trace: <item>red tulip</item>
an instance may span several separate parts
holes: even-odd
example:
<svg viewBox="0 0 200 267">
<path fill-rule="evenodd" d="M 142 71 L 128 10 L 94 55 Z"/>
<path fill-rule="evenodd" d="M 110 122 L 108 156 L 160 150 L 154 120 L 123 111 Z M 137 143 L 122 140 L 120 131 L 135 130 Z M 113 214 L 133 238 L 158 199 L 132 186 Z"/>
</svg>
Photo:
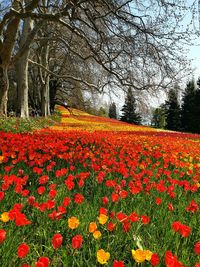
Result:
<svg viewBox="0 0 200 267">
<path fill-rule="evenodd" d="M 38 194 L 42 195 L 44 193 L 45 189 L 45 187 L 44 186 L 40 186 L 40 188 L 39 186 L 37 190 Z"/>
<path fill-rule="evenodd" d="M 177 257 L 175 255 L 174 257 L 171 251 L 167 251 L 165 255 L 165 263 L 167 267 L 170 267 L 175 266 L 175 265 L 177 261 Z"/>
<path fill-rule="evenodd" d="M 196 203 L 193 199 L 187 207 L 186 206 L 186 211 L 194 213 L 197 212 L 199 208 L 197 203 Z"/>
<path fill-rule="evenodd" d="M 171 251 L 167 251 L 165 255 L 165 261 L 166 267 L 184 267 L 184 265 L 180 262 L 178 260 L 176 256 L 172 254 L 172 253 Z"/>
<path fill-rule="evenodd" d="M 24 214 L 20 213 L 18 213 L 16 217 L 16 221 L 15 222 L 17 226 L 22 226 L 26 225 L 31 224 L 31 221 L 28 220 Z"/>
<path fill-rule="evenodd" d="M 33 196 L 29 196 L 28 199 L 28 203 L 29 205 L 33 205 L 35 202 L 35 197 Z"/>
<path fill-rule="evenodd" d="M 176 221 L 172 223 L 172 227 L 175 232 L 179 232 L 181 227 L 181 222 L 177 221 Z"/>
<path fill-rule="evenodd" d="M 155 202 L 156 202 L 157 205 L 161 205 L 162 203 L 162 199 L 160 198 L 156 198 Z"/>
<path fill-rule="evenodd" d="M 107 215 L 108 214 L 108 210 L 106 208 L 102 207 L 100 207 L 99 210 L 99 214 L 102 214 Z"/>
<path fill-rule="evenodd" d="M 198 255 L 200 255 L 200 241 L 198 241 L 194 246 L 194 252 Z"/>
<path fill-rule="evenodd" d="M 186 225 L 182 225 L 180 231 L 180 235 L 181 233 L 182 237 L 188 237 L 190 235 L 191 231 L 190 227 Z"/>
<path fill-rule="evenodd" d="M 171 204 L 173 203 L 168 203 L 168 209 L 169 211 L 173 211 L 174 209 L 173 205 Z"/>
<path fill-rule="evenodd" d="M 116 214 L 116 218 L 117 218 L 119 222 L 123 222 L 128 221 L 128 217 L 125 213 L 121 212 L 119 212 Z"/>
<path fill-rule="evenodd" d="M 74 188 L 75 184 L 73 181 L 68 178 L 64 181 L 66 186 L 67 186 L 68 190 L 70 190 L 70 191 Z"/>
<path fill-rule="evenodd" d="M 72 200 L 68 197 L 65 197 L 63 201 L 63 206 L 68 207 L 71 201 Z"/>
<path fill-rule="evenodd" d="M 49 193 L 49 197 L 52 199 L 53 197 L 54 199 L 57 193 L 57 191 L 53 189 L 51 189 Z"/>
<path fill-rule="evenodd" d="M 117 202 L 119 199 L 119 195 L 115 193 L 112 193 L 111 198 L 112 202 Z"/>
<path fill-rule="evenodd" d="M 39 178 L 39 183 L 40 185 L 45 184 L 49 181 L 49 179 L 48 175 L 44 175 Z"/>
<path fill-rule="evenodd" d="M 107 227 L 108 231 L 112 232 L 112 230 L 113 232 L 116 226 L 114 223 L 110 222 L 108 222 Z"/>
<path fill-rule="evenodd" d="M 27 244 L 23 243 L 19 245 L 17 250 L 17 254 L 19 258 L 23 258 L 28 254 L 29 250 L 29 246 Z"/>
<path fill-rule="evenodd" d="M 77 192 L 74 196 L 74 202 L 77 204 L 81 204 L 84 200 L 84 196 L 78 193 Z"/>
<path fill-rule="evenodd" d="M 5 241 L 6 237 L 6 231 L 4 229 L 0 229 L 0 244 L 1 244 Z"/>
<path fill-rule="evenodd" d="M 45 257 L 40 257 L 36 263 L 35 262 L 35 267 L 48 267 L 50 263 L 50 262 L 49 258 Z"/>
<path fill-rule="evenodd" d="M 147 215 L 142 215 L 141 217 L 143 225 L 144 224 L 148 224 L 150 221 L 150 217 L 146 216 Z"/>
<path fill-rule="evenodd" d="M 115 260 L 113 263 L 112 267 L 124 267 L 124 262 L 123 261 L 119 261 Z"/>
<path fill-rule="evenodd" d="M 106 197 L 102 197 L 102 203 L 103 205 L 107 205 L 109 201 L 110 200 Z"/>
<path fill-rule="evenodd" d="M 123 227 L 123 231 L 127 233 L 128 232 L 129 232 L 131 226 L 129 221 L 126 221 L 122 223 Z"/>
<path fill-rule="evenodd" d="M 158 255 L 157 254 L 153 254 L 151 258 L 151 265 L 153 266 L 157 266 L 159 264 L 160 260 Z"/>
<path fill-rule="evenodd" d="M 61 234 L 58 233 L 54 235 L 52 239 L 52 245 L 54 249 L 57 249 L 61 247 L 63 240 L 63 238 Z"/>
<path fill-rule="evenodd" d="M 6 194 L 2 191 L 0 191 L 0 201 L 3 200 L 3 199 L 5 195 Z"/>
<path fill-rule="evenodd" d="M 72 248 L 75 249 L 79 249 L 82 245 L 83 240 L 81 235 L 77 235 L 73 237 L 72 240 Z"/>
</svg>

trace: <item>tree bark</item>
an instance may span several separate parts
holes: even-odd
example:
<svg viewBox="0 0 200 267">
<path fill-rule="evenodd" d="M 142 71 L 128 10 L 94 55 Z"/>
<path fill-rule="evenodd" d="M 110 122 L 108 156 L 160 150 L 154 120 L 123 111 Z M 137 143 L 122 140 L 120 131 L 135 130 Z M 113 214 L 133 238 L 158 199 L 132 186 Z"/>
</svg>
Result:
<svg viewBox="0 0 200 267">
<path fill-rule="evenodd" d="M 9 86 L 8 69 L 10 65 L 12 53 L 16 40 L 16 38 L 20 21 L 20 19 L 12 16 L 7 20 L 6 19 L 5 26 L 2 20 L 2 29 L 0 29 L 0 116 L 7 116 L 7 108 L 8 94 Z M 12 8 L 18 11 L 19 11 L 21 7 L 19 3 L 19 1 L 15 0 L 12 3 Z"/>
<path fill-rule="evenodd" d="M 27 49 L 26 51 L 16 64 L 17 80 L 18 100 L 18 112 L 20 117 L 25 118 L 29 118 L 28 99 L 28 59 L 30 51 L 30 49 Z M 29 34 L 33 27 L 33 23 L 31 18 L 26 18 L 24 22 L 22 34 L 20 42 L 20 47 L 22 47 L 26 41 L 27 38 Z"/>
<path fill-rule="evenodd" d="M 9 86 L 8 71 L 8 67 L 4 67 L 3 65 L 0 69 L 0 117 L 7 116 L 7 109 L 8 93 Z"/>
<path fill-rule="evenodd" d="M 41 110 L 42 116 L 46 117 L 46 116 L 50 115 L 50 104 L 49 87 L 49 72 L 48 74 L 45 70 L 43 76 L 44 84 L 42 85 L 41 104 Z M 47 43 L 42 50 L 41 60 L 42 60 L 43 65 L 47 68 L 48 68 L 49 52 L 49 44 Z"/>
<path fill-rule="evenodd" d="M 46 117 L 46 116 L 50 115 L 50 107 L 49 92 L 49 76 L 48 74 L 45 80 L 45 84 L 42 89 L 42 97 L 41 108 L 42 116 Z"/>
<path fill-rule="evenodd" d="M 18 108 L 19 116 L 23 118 L 27 118 L 29 117 L 28 104 L 28 63 L 27 59 L 28 57 L 26 54 L 28 53 L 25 53 L 18 64 L 17 65 L 17 78 L 18 102 Z"/>
</svg>

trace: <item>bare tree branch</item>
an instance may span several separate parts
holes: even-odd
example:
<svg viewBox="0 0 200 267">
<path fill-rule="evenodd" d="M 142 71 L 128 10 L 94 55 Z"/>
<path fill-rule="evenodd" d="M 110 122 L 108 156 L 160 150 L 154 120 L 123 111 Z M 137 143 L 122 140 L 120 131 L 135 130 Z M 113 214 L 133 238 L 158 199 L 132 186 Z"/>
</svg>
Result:
<svg viewBox="0 0 200 267">
<path fill-rule="evenodd" d="M 31 59 L 27 60 L 32 64 L 33 64 L 41 68 L 47 72 L 48 73 L 52 75 L 57 78 L 66 79 L 72 79 L 72 80 L 80 82 L 84 84 L 89 87 L 92 87 L 98 90 L 98 87 L 94 84 L 89 83 L 77 77 L 75 77 L 71 75 L 59 75 L 51 71 L 45 67 L 43 65 L 33 61 Z"/>
</svg>

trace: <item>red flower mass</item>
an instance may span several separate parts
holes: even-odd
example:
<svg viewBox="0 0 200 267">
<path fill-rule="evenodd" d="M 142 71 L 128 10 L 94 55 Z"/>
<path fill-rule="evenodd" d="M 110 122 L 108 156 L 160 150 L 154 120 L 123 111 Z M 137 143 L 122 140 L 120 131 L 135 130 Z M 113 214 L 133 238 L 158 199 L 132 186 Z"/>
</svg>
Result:
<svg viewBox="0 0 200 267">
<path fill-rule="evenodd" d="M 198 228 L 199 203 L 198 196 L 200 185 L 200 148 L 199 135 L 160 131 L 145 127 L 131 125 L 114 120 L 92 116 L 69 116 L 63 118 L 62 126 L 70 131 L 55 131 L 48 129 L 38 132 L 17 134 L 1 132 L 0 137 L 0 202 L 1 206 L 0 221 L 0 250 L 4 252 L 10 245 L 10 254 L 6 260 L 2 256 L 1 261 L 6 261 L 14 266 L 25 257 L 35 263 L 35 267 L 49 267 L 50 263 L 60 265 L 65 264 L 62 250 L 69 255 L 69 266 L 72 266 L 74 257 L 87 258 L 88 249 L 95 254 L 95 249 L 106 244 L 102 249 L 106 249 L 110 254 L 109 266 L 116 267 L 125 267 L 128 260 L 134 266 L 134 260 L 131 256 L 132 245 L 136 245 L 134 239 L 140 238 L 146 249 L 153 251 L 157 248 L 151 259 L 145 260 L 145 264 L 155 266 L 164 264 L 168 267 L 183 267 L 183 262 L 189 266 L 199 266 L 198 259 L 200 252 L 200 242 L 196 233 Z M 100 130 L 90 132 L 85 129 L 72 130 L 78 126 L 75 122 L 66 122 L 68 119 L 74 121 L 81 119 L 80 128 L 86 119 L 88 130 L 93 123 L 101 127 L 100 123 L 106 122 L 114 131 Z M 77 217 L 81 223 L 77 229 L 71 230 L 67 228 L 66 220 L 73 216 Z M 88 230 L 88 226 L 91 221 L 97 224 L 97 229 L 101 234 L 101 239 L 96 239 Z M 106 215 L 104 225 L 100 224 L 98 220 L 99 213 Z M 115 245 L 122 243 L 115 261 Z M 37 261 L 34 255 L 36 254 L 32 248 L 37 248 L 41 256 Z M 53 249 L 58 251 L 59 258 L 54 259 Z M 128 248 L 127 254 L 131 259 L 125 258 L 124 251 Z M 158 233 L 163 244 L 159 246 Z M 42 256 L 50 251 L 49 257 Z M 170 226 L 175 233 L 169 233 Z M 178 241 L 182 242 L 176 251 Z M 76 251 L 70 252 L 69 246 Z M 66 249 L 63 244 L 63 238 L 66 243 Z M 165 254 L 162 259 L 157 256 Z M 96 266 L 96 261 L 90 264 Z M 76 233 L 81 230 L 81 235 Z M 11 255 L 13 250 L 16 255 Z M 20 264 L 25 267 L 25 262 Z M 62 233 L 54 233 L 62 230 Z M 40 245 L 44 241 L 45 246 Z"/>
<path fill-rule="evenodd" d="M 190 227 L 181 223 L 182 222 L 177 221 L 175 222 L 173 222 L 172 227 L 175 232 L 179 232 L 180 233 L 182 237 L 188 237 L 190 235 L 191 231 Z"/>
</svg>

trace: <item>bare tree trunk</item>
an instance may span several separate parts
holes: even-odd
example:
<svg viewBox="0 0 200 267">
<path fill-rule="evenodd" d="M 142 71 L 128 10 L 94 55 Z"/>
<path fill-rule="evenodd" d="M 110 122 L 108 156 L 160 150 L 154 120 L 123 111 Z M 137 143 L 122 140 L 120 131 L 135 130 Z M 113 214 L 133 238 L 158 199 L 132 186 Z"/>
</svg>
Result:
<svg viewBox="0 0 200 267">
<path fill-rule="evenodd" d="M 7 26 L 1 28 L 0 31 L 0 116 L 7 116 L 7 110 L 8 94 L 9 86 L 8 69 L 10 65 L 10 62 L 12 54 L 13 48 L 15 44 L 19 24 L 20 20 L 19 18 L 11 17 L 9 18 L 5 24 Z M 12 8 L 16 10 L 20 10 L 20 8 L 19 1 L 15 0 L 13 1 L 12 2 Z"/>
<path fill-rule="evenodd" d="M 23 118 L 27 118 L 29 117 L 28 104 L 28 60 L 27 62 L 28 57 L 27 53 L 25 53 L 20 60 L 17 65 L 17 83 L 18 97 L 17 102 L 18 100 L 18 108 L 19 116 Z"/>
<path fill-rule="evenodd" d="M 28 60 L 30 49 L 27 49 L 26 51 L 16 64 L 17 80 L 18 100 L 18 108 L 19 116 L 23 118 L 29 118 L 28 99 Z M 22 47 L 26 41 L 27 37 L 32 29 L 33 25 L 33 23 L 31 19 L 30 18 L 26 18 L 24 22 L 22 34 L 20 42 L 20 47 Z"/>
<path fill-rule="evenodd" d="M 42 88 L 41 103 L 41 108 L 42 116 L 46 116 L 50 115 L 50 105 L 49 88 L 49 74 L 46 72 L 44 72 L 44 76 L 43 80 L 45 81 Z M 48 43 L 45 47 L 44 45 L 44 51 L 42 48 L 42 53 L 41 57 L 43 65 L 47 68 L 49 67 L 48 61 L 49 57 L 49 46 Z"/>
<path fill-rule="evenodd" d="M 42 99 L 41 108 L 42 116 L 46 116 L 50 115 L 50 108 L 49 93 L 49 75 L 48 75 L 45 80 L 45 84 L 42 89 Z"/>
<path fill-rule="evenodd" d="M 0 70 L 0 117 L 5 116 L 7 116 L 7 109 L 8 93 L 9 86 L 8 71 L 8 67 L 1 67 Z"/>
</svg>

